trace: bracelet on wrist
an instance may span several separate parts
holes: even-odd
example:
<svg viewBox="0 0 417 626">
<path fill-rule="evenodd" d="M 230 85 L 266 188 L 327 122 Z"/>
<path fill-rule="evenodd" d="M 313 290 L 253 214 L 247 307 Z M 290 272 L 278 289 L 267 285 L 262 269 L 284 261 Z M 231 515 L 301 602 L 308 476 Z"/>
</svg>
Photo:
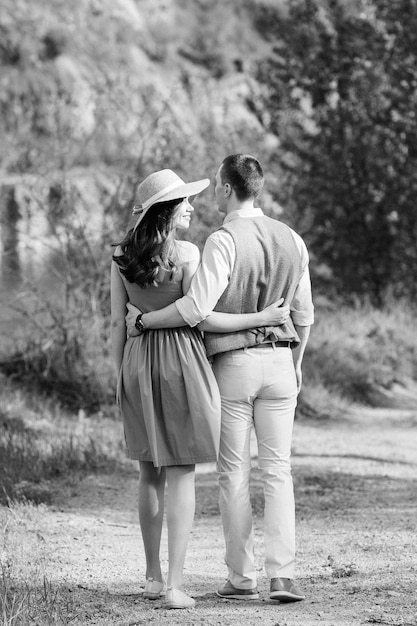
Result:
<svg viewBox="0 0 417 626">
<path fill-rule="evenodd" d="M 146 328 L 143 323 L 142 318 L 143 313 L 140 313 L 137 317 L 135 323 L 135 327 L 139 334 L 144 334 L 142 333 L 146 332 Z"/>
</svg>

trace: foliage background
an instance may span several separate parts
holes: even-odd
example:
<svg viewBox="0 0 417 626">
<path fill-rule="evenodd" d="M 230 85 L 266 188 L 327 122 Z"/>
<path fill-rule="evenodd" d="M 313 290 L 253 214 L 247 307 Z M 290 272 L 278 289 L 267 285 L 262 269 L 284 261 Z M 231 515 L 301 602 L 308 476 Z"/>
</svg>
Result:
<svg viewBox="0 0 417 626">
<path fill-rule="evenodd" d="M 109 262 L 112 246 L 126 230 L 137 185 L 150 171 L 170 166 L 187 180 L 213 175 L 226 153 L 253 152 L 265 166 L 266 184 L 260 203 L 265 212 L 290 224 L 304 237 L 310 251 L 317 320 L 306 362 L 312 384 L 299 403 L 320 414 L 337 393 L 337 400 L 381 402 L 398 382 L 408 387 L 416 375 L 415 318 L 417 252 L 416 169 L 417 9 L 415 0 L 243 0 L 226 3 L 219 0 L 46 0 L 3 0 L 0 22 L 0 175 L 2 234 L 10 220 L 18 223 L 20 241 L 26 235 L 24 255 L 17 253 L 16 239 L 3 236 L 2 269 L 12 266 L 22 283 L 12 302 L 7 291 L 5 304 L 12 307 L 2 338 L 2 374 L 44 394 L 58 394 L 59 401 L 74 410 L 96 411 L 113 400 L 114 384 L 109 345 Z M 188 237 L 200 245 L 220 222 L 210 191 L 195 200 L 196 211 Z M 41 278 L 33 269 L 40 246 L 48 251 Z M 33 218 L 43 216 L 47 228 L 40 236 L 31 231 Z"/>
</svg>

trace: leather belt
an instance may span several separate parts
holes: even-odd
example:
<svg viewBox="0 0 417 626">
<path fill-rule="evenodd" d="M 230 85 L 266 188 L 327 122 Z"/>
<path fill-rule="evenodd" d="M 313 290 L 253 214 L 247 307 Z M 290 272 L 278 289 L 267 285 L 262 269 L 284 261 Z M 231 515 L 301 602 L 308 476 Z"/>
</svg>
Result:
<svg viewBox="0 0 417 626">
<path fill-rule="evenodd" d="M 268 347 L 283 347 L 290 348 L 291 346 L 291 342 L 289 341 L 275 341 L 271 342 L 264 342 L 253 347 L 259 347 L 263 348 Z"/>
</svg>

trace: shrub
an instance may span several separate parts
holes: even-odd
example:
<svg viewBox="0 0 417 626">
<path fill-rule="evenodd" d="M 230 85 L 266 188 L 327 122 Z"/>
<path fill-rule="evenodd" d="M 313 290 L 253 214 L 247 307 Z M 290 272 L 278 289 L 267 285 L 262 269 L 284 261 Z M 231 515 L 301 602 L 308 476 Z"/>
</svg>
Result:
<svg viewBox="0 0 417 626">
<path fill-rule="evenodd" d="M 378 310 L 367 304 L 357 304 L 354 308 L 342 306 L 338 311 L 318 310 L 305 357 L 304 378 L 309 385 L 317 389 L 321 386 L 332 394 L 336 394 L 347 401 L 375 405 L 384 405 L 386 401 L 385 391 L 392 389 L 395 384 L 406 386 L 415 379 L 417 371 L 417 337 L 415 331 L 415 312 L 408 303 L 395 301 Z"/>
<path fill-rule="evenodd" d="M 0 474 L 2 481 L 0 492 L 0 503 L 5 503 L 11 500 L 23 500 L 38 503 L 44 502 L 48 503 L 53 500 L 53 488 L 50 481 L 59 477 L 68 476 L 68 472 L 87 471 L 92 471 L 114 465 L 113 461 L 102 451 L 101 446 L 96 444 L 92 437 L 58 436 L 59 428 L 54 438 L 50 436 L 46 439 L 41 432 L 35 430 L 29 426 L 19 417 L 11 415 L 0 409 Z"/>
<path fill-rule="evenodd" d="M 17 35 L 4 25 L 0 23 L 0 62 L 13 66 L 18 64 L 21 58 L 21 50 L 19 45 L 19 41 Z"/>
<path fill-rule="evenodd" d="M 69 190 L 62 190 L 60 199 L 51 222 L 52 235 L 48 239 L 51 273 L 43 290 L 35 281 L 26 280 L 24 286 L 15 299 L 7 304 L 14 312 L 13 318 L 20 334 L 0 363 L 0 371 L 12 379 L 17 380 L 26 387 L 49 396 L 54 395 L 62 405 L 75 411 L 83 409 L 89 412 L 97 411 L 102 403 L 113 402 L 115 381 L 110 358 L 110 334 L 109 327 L 110 299 L 109 268 L 112 249 L 107 234 L 99 235 L 93 240 L 89 231 L 79 218 L 74 198 Z M 60 205 L 66 208 L 61 212 Z"/>
<path fill-rule="evenodd" d="M 53 60 L 64 52 L 67 43 L 67 39 L 65 33 L 61 30 L 57 29 L 53 29 L 48 31 L 42 38 L 43 47 L 44 47 L 42 57 L 49 60 Z"/>
</svg>

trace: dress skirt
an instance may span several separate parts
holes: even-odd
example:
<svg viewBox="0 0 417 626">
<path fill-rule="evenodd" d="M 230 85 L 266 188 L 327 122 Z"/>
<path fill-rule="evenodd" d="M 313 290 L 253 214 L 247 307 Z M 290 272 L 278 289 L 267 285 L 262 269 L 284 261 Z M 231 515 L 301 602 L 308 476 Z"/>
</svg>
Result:
<svg viewBox="0 0 417 626">
<path fill-rule="evenodd" d="M 123 361 L 118 383 L 118 395 L 124 426 L 125 437 L 129 458 L 152 462 L 155 467 L 210 462 L 217 460 L 220 434 L 220 397 L 217 384 L 206 354 L 200 331 L 189 327 L 150 330 L 136 337 L 129 337 L 125 345 Z"/>
</svg>

